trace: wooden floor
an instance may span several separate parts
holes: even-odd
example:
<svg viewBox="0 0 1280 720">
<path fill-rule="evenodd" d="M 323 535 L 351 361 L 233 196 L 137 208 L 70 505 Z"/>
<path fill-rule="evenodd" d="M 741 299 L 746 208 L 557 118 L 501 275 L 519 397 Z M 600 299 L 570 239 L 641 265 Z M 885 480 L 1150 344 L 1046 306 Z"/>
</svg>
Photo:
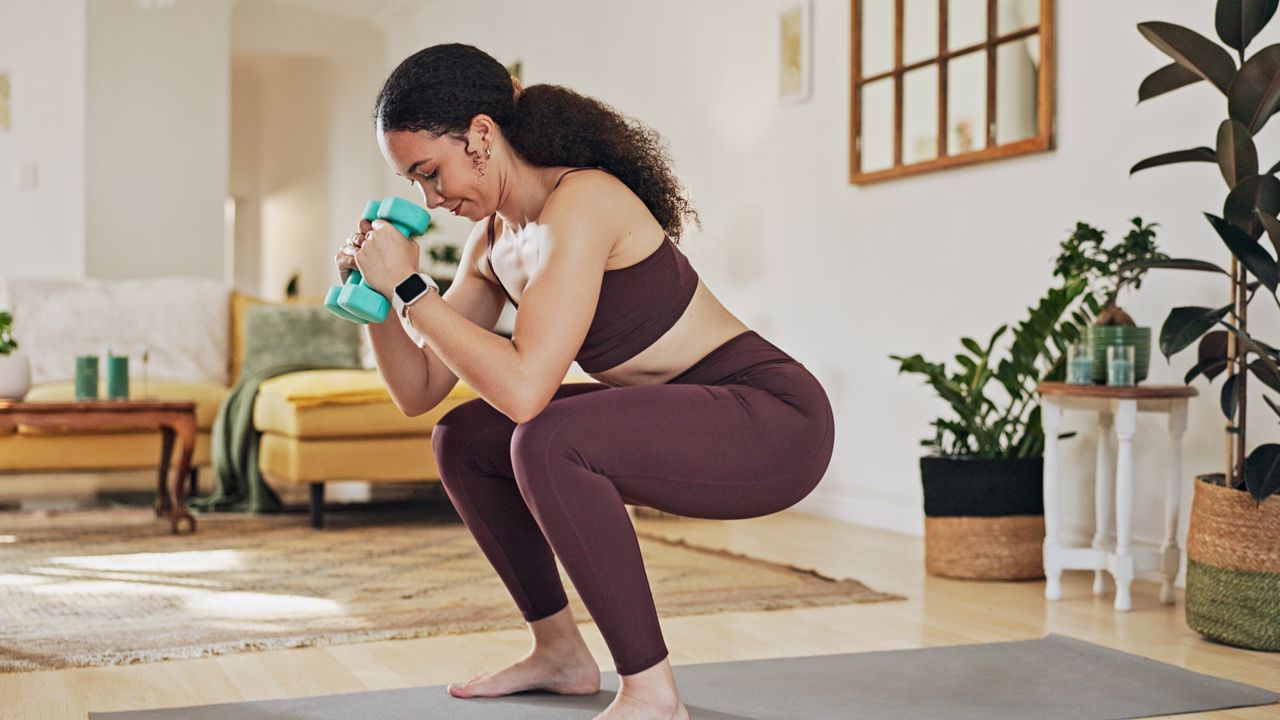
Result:
<svg viewBox="0 0 1280 720">
<path fill-rule="evenodd" d="M 727 522 L 663 519 L 640 519 L 641 528 L 673 537 L 860 580 L 877 589 L 906 595 L 908 601 L 820 608 L 668 618 L 662 620 L 673 664 L 923 647 L 1044 637 L 1047 632 L 1066 635 L 1218 676 L 1280 691 L 1280 655 L 1245 651 L 1207 642 L 1185 626 L 1181 592 L 1174 607 L 1158 605 L 1156 584 L 1135 584 L 1132 613 L 1114 614 L 1110 596 L 1092 596 L 1092 573 L 1067 572 L 1061 602 L 1045 603 L 1042 582 L 986 583 L 942 580 L 923 574 L 923 540 L 794 513 L 784 513 L 766 518 Z M 524 630 L 261 652 L 149 664 L 0 675 L 0 718 L 29 720 L 84 719 L 87 712 L 164 707 L 340 693 L 439 684 L 462 679 L 519 658 L 530 642 Z M 1280 718 L 1280 705 L 1178 718 Z M 582 628 L 603 670 L 612 668 L 605 645 L 593 625 Z"/>
</svg>

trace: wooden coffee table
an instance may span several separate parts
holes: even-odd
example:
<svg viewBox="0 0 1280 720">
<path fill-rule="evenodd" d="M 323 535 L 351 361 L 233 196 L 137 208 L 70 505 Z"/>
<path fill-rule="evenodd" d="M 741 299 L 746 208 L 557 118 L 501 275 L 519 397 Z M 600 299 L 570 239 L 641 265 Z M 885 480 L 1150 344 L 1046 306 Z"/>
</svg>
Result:
<svg viewBox="0 0 1280 720">
<path fill-rule="evenodd" d="M 194 401 L 106 400 L 68 402 L 29 402 L 0 400 L 0 427 L 13 427 L 19 424 L 50 430 L 159 429 L 163 435 L 157 487 L 156 516 L 169 518 L 172 533 L 179 534 L 184 522 L 193 534 L 196 529 L 196 519 L 186 511 L 184 504 L 184 482 L 190 471 L 197 431 Z M 169 465 L 176 440 L 179 450 L 175 472 L 170 474 Z"/>
</svg>

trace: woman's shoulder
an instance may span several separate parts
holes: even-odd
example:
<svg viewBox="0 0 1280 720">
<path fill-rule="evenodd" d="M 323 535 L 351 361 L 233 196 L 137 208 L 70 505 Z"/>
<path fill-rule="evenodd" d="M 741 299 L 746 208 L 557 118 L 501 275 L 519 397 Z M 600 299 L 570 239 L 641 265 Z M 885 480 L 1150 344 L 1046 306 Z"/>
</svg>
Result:
<svg viewBox="0 0 1280 720">
<path fill-rule="evenodd" d="M 561 174 L 547 201 L 547 207 L 563 208 L 568 205 L 576 215 L 590 214 L 619 217 L 624 211 L 645 209 L 643 202 L 625 183 L 608 171 L 598 167 L 582 167 L 578 168 L 566 168 Z M 501 225 L 496 230 L 501 231 Z"/>
<path fill-rule="evenodd" d="M 572 182 L 580 186 L 585 184 L 600 186 L 616 186 L 627 187 L 623 182 L 603 167 L 575 167 L 567 166 L 560 169 L 556 185 L 553 189 L 553 193 L 567 183 Z"/>
</svg>

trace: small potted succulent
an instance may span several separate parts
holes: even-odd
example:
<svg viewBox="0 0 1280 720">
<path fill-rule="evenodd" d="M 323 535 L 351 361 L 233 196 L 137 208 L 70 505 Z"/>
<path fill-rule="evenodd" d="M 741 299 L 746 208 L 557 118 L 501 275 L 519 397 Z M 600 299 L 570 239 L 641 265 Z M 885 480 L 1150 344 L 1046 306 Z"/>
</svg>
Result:
<svg viewBox="0 0 1280 720">
<path fill-rule="evenodd" d="M 1148 268 L 1137 264 L 1142 261 L 1168 260 L 1167 256 L 1157 250 L 1155 240 L 1155 224 L 1143 224 L 1141 217 L 1135 217 L 1123 240 L 1106 247 L 1105 232 L 1079 221 L 1075 229 L 1063 243 L 1053 273 L 1061 278 L 1086 277 L 1089 284 L 1089 293 L 1100 308 L 1088 330 L 1087 340 L 1093 360 L 1093 380 L 1100 383 L 1106 380 L 1107 347 L 1127 345 L 1134 345 L 1135 379 L 1139 383 L 1148 376 L 1151 345 L 1151 327 L 1137 325 L 1131 316 L 1118 305 L 1118 297 L 1125 287 L 1140 288 L 1143 276 Z"/>
<path fill-rule="evenodd" d="M 1160 349 L 1167 358 L 1197 343 L 1197 360 L 1184 377 L 1188 385 L 1202 375 L 1209 381 L 1224 376 L 1219 402 L 1226 424 L 1224 471 L 1196 477 L 1187 543 L 1186 618 L 1189 626 L 1212 640 L 1259 650 L 1280 651 L 1280 444 L 1264 442 L 1249 450 L 1247 413 L 1251 378 L 1261 384 L 1268 427 L 1280 416 L 1280 351 L 1249 328 L 1250 302 L 1260 296 L 1266 305 L 1280 306 L 1280 267 L 1275 256 L 1280 254 L 1280 162 L 1263 171 L 1254 138 L 1280 107 L 1280 43 L 1267 46 L 1246 59 L 1245 49 L 1277 12 L 1277 1 L 1218 0 L 1214 25 L 1223 46 L 1188 28 L 1158 21 L 1138 24 L 1139 33 L 1174 61 L 1149 75 L 1139 87 L 1139 103 L 1182 87 L 1206 82 L 1221 93 L 1228 116 L 1219 125 L 1214 145 L 1164 153 L 1136 163 L 1131 172 L 1179 162 L 1208 162 L 1220 172 L 1228 189 L 1220 215 L 1204 213 L 1214 232 L 1206 233 L 1210 246 L 1229 255 L 1230 267 L 1192 257 L 1144 262 L 1144 266 L 1222 274 L 1229 288 L 1227 303 L 1220 307 L 1172 307 L 1160 332 Z M 1277 437 L 1271 426 L 1266 437 Z"/>
<path fill-rule="evenodd" d="M 31 383 L 30 366 L 27 357 L 17 351 L 18 344 L 12 333 L 13 318 L 11 313 L 0 310 L 0 399 L 11 400 L 21 400 L 29 390 Z"/>
</svg>

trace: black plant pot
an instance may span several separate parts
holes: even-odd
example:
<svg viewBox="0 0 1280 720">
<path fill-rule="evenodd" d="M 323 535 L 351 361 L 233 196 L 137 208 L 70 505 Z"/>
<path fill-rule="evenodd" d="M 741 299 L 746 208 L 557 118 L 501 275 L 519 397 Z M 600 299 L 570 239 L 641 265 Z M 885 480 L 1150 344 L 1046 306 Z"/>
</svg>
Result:
<svg viewBox="0 0 1280 720">
<path fill-rule="evenodd" d="M 1043 499 L 1043 458 L 993 459 L 947 456 L 926 456 L 920 462 L 926 520 L 926 571 L 933 575 L 965 579 L 1000 580 L 1036 579 L 1043 577 L 1042 551 L 1044 539 Z"/>
</svg>

